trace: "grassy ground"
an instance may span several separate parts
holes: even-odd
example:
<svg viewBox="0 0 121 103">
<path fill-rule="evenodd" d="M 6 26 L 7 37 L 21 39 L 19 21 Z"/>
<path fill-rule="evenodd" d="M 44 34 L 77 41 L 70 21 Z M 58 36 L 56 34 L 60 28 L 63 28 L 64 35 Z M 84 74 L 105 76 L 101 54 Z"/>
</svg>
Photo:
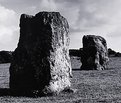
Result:
<svg viewBox="0 0 121 103">
<path fill-rule="evenodd" d="M 62 93 L 56 96 L 42 97 L 33 98 L 29 97 L 21 97 L 5 96 L 1 96 L 0 99 L 0 103 L 121 103 L 121 58 L 115 57 L 114 59 L 113 57 L 111 58 L 110 59 L 109 65 L 107 70 L 101 71 L 95 71 L 97 70 L 91 71 L 80 71 L 76 69 L 79 69 L 81 64 L 78 58 L 73 57 L 71 59 L 73 70 L 73 77 L 71 81 L 72 83 L 72 88 L 75 88 L 73 89 L 78 90 L 74 93 Z M 9 65 L 11 64 L 1 64 L 0 67 L 0 88 L 9 88 L 8 81 L 9 83 Z"/>
</svg>

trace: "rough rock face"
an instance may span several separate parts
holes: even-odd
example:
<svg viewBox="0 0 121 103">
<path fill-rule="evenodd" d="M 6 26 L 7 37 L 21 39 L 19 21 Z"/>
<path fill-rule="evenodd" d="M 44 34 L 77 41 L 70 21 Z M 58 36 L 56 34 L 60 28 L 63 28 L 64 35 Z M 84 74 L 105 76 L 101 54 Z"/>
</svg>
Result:
<svg viewBox="0 0 121 103">
<path fill-rule="evenodd" d="M 48 93 L 59 92 L 65 89 L 66 88 L 70 87 L 70 83 L 71 69 L 69 53 L 68 47 L 70 41 L 68 33 L 69 31 L 69 26 L 66 19 L 65 18 L 61 16 L 59 12 L 40 12 L 34 16 L 30 16 L 25 14 L 22 14 L 20 20 L 20 37 L 19 41 L 18 46 L 14 52 L 13 55 L 13 60 L 10 67 L 10 86 L 11 90 L 38 90 L 43 92 L 44 93 Z"/>
<path fill-rule="evenodd" d="M 99 36 L 91 35 L 85 35 L 83 38 L 83 49 L 81 57 L 82 66 L 81 67 L 82 70 L 104 70 L 106 67 L 109 59 L 108 58 L 108 53 L 106 41 L 103 37 Z"/>
</svg>

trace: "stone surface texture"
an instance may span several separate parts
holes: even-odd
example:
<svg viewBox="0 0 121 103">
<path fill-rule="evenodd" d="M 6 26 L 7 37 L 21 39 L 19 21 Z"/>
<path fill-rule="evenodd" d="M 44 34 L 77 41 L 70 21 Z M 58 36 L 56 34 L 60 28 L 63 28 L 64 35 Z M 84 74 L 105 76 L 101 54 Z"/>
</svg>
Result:
<svg viewBox="0 0 121 103">
<path fill-rule="evenodd" d="M 81 69 L 84 70 L 105 70 L 107 68 L 107 64 L 109 59 L 108 58 L 108 54 L 107 45 L 106 41 L 103 37 L 94 35 L 85 35 L 83 38 L 83 49 L 81 55 L 81 60 L 82 64 Z"/>
<path fill-rule="evenodd" d="M 69 51 L 68 49 L 70 40 L 69 37 L 69 26 L 67 20 L 62 16 L 61 16 L 59 12 L 40 12 L 34 16 L 26 15 L 27 14 L 22 14 L 20 20 L 20 36 L 18 46 L 15 50 L 13 54 L 13 60 L 10 67 L 10 86 L 11 90 L 38 90 L 46 94 L 47 93 L 52 93 L 59 92 L 65 89 L 66 88 L 70 87 L 71 83 L 70 84 L 71 68 L 70 59 L 69 55 Z"/>
</svg>

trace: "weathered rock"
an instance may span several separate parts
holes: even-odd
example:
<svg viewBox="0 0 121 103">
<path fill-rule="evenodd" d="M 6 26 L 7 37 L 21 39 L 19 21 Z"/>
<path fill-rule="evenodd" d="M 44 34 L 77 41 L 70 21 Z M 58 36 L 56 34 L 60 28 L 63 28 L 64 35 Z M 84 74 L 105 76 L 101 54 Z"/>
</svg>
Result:
<svg viewBox="0 0 121 103">
<path fill-rule="evenodd" d="M 102 37 L 101 36 L 89 35 L 85 35 L 83 38 L 83 49 L 81 57 L 82 66 L 81 67 L 82 70 L 103 70 L 107 68 L 108 58 L 108 53 L 106 40 Z"/>
<path fill-rule="evenodd" d="M 71 69 L 69 53 L 68 47 L 70 41 L 68 31 L 69 33 L 69 26 L 66 19 L 65 18 L 61 16 L 59 12 L 40 12 L 34 16 L 30 16 L 25 14 L 22 14 L 20 20 L 20 37 L 19 41 L 18 46 L 14 52 L 13 55 L 13 60 L 10 67 L 10 86 L 11 90 L 38 90 L 45 93 L 50 93 L 59 92 L 63 90 L 66 88 L 70 87 L 70 83 Z"/>
</svg>

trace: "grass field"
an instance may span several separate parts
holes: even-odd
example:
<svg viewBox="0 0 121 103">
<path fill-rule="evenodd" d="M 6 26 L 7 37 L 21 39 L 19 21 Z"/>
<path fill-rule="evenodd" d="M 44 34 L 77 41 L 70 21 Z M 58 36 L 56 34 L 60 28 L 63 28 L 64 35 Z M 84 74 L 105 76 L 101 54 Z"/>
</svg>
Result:
<svg viewBox="0 0 121 103">
<path fill-rule="evenodd" d="M 76 90 L 76 92 L 74 93 L 68 93 L 64 92 L 56 96 L 40 97 L 33 98 L 31 97 L 15 97 L 8 95 L 0 96 L 0 103 L 121 103 L 121 58 L 117 57 L 111 57 L 110 60 L 109 65 L 107 70 L 101 71 L 95 71 L 97 70 L 89 71 L 82 71 L 78 70 L 80 67 L 81 63 L 79 59 L 80 58 L 72 57 L 71 59 L 73 71 L 73 77 L 71 81 L 72 83 L 72 88 Z M 9 84 L 8 86 L 9 80 L 9 68 L 10 64 L 1 64 L 0 67 L 0 87 L 1 89 L 5 88 L 9 88 Z"/>
</svg>

